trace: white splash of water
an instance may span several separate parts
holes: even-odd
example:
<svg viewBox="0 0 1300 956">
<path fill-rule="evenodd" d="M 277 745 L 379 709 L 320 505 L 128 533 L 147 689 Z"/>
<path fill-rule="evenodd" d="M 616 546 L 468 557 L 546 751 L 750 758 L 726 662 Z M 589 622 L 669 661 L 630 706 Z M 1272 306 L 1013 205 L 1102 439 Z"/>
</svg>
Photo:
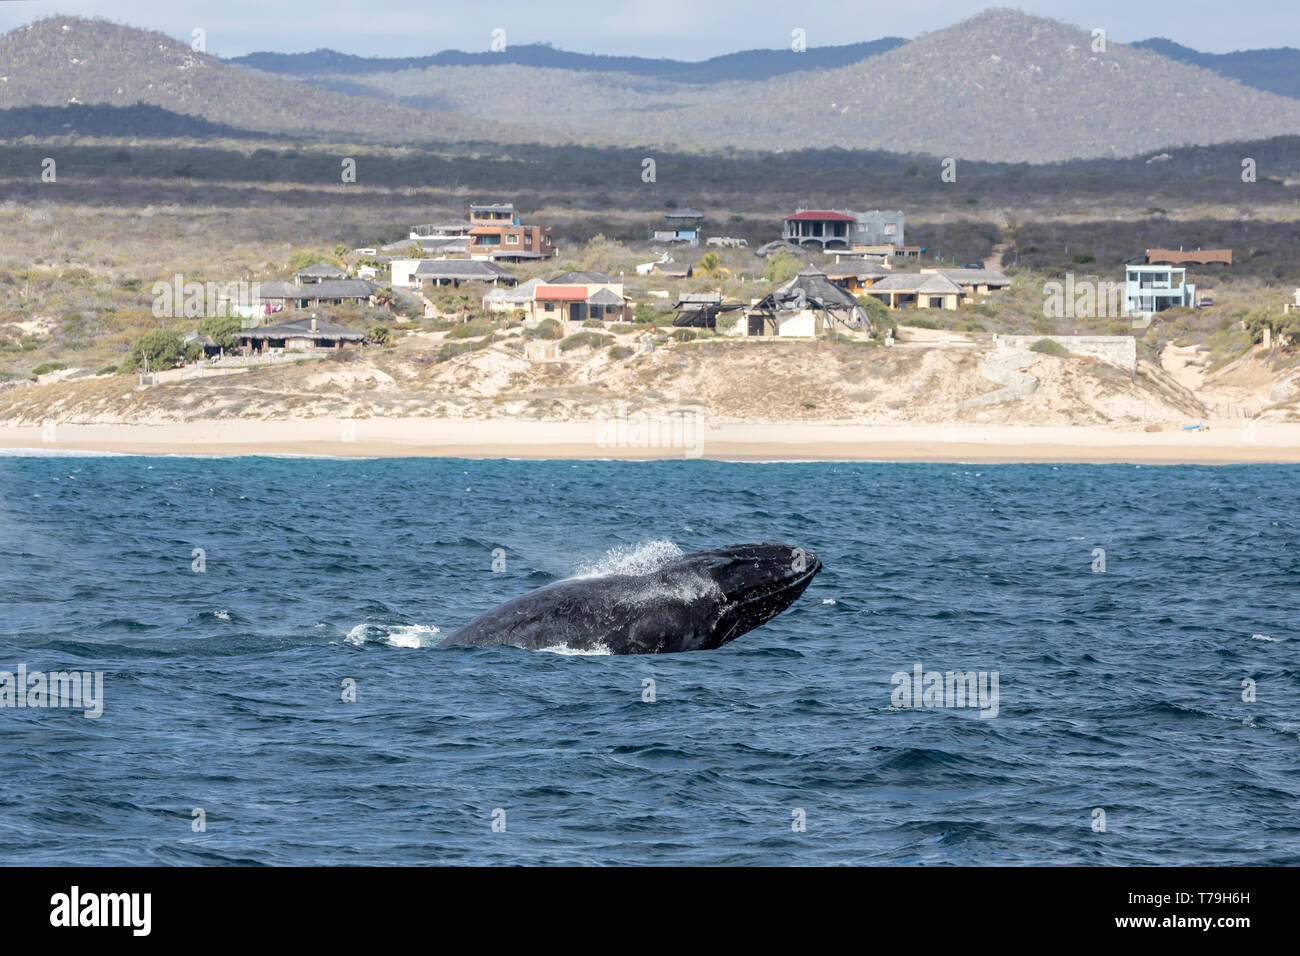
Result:
<svg viewBox="0 0 1300 956">
<path fill-rule="evenodd" d="M 1278 642 L 1280 639 L 1259 633 L 1251 635 L 1253 639 L 1269 642 Z"/>
<path fill-rule="evenodd" d="M 672 541 L 660 539 L 632 546 L 609 549 L 602 558 L 588 564 L 581 565 L 571 579 L 587 579 L 615 575 L 646 578 L 643 583 L 638 583 L 626 593 L 626 598 L 634 603 L 647 604 L 666 599 L 691 602 L 710 597 L 720 599 L 724 597 L 718 585 L 709 575 L 694 569 L 679 570 L 663 576 L 654 574 L 685 553 Z"/>
<path fill-rule="evenodd" d="M 609 647 L 599 644 L 591 648 L 584 649 L 572 648 L 565 644 L 561 644 L 539 648 L 539 652 L 555 653 L 564 656 L 611 656 L 613 652 Z"/>
<path fill-rule="evenodd" d="M 436 626 L 416 625 L 385 624 L 366 622 L 352 627 L 345 639 L 347 643 L 359 646 L 369 643 L 412 649 L 431 647 L 439 641 L 441 632 Z"/>
<path fill-rule="evenodd" d="M 685 552 L 673 542 L 668 540 L 655 540 L 636 545 L 610 549 L 604 556 L 591 563 L 580 565 L 572 577 L 577 578 L 586 578 L 610 575 L 642 575 L 651 573 L 671 561 L 682 556 Z"/>
</svg>

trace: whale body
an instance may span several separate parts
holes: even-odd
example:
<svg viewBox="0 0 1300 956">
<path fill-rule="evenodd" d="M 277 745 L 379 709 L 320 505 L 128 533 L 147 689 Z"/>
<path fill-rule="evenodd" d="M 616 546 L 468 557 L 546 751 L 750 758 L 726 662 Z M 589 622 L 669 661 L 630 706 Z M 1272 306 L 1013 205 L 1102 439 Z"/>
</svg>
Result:
<svg viewBox="0 0 1300 956">
<path fill-rule="evenodd" d="M 796 601 L 823 566 L 811 551 L 780 544 L 750 544 L 699 552 L 671 559 L 643 573 L 621 573 L 565 579 L 517 597 L 482 615 L 438 644 L 442 647 L 457 645 L 482 646 L 509 645 L 529 650 L 562 649 L 579 652 L 625 654 L 655 654 L 717 648 L 778 615 Z"/>
</svg>

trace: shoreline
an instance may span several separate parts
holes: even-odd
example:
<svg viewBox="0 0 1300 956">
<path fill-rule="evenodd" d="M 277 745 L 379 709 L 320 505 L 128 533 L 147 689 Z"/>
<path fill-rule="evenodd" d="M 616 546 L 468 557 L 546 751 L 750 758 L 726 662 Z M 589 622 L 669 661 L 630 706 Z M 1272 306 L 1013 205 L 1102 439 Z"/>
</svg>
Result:
<svg viewBox="0 0 1300 956">
<path fill-rule="evenodd" d="M 514 420 L 390 419 L 215 420 L 160 424 L 59 424 L 52 426 L 0 426 L 0 449 L 71 454 L 80 452 L 145 455 L 244 456 L 271 455 L 345 458 L 420 457 L 555 459 L 798 461 L 875 461 L 976 463 L 1300 464 L 1300 424 L 1221 422 L 1204 431 L 1185 431 L 1173 425 L 1152 434 L 1134 426 L 904 425 L 704 423 L 681 415 L 668 425 L 657 422 L 547 422 Z"/>
</svg>

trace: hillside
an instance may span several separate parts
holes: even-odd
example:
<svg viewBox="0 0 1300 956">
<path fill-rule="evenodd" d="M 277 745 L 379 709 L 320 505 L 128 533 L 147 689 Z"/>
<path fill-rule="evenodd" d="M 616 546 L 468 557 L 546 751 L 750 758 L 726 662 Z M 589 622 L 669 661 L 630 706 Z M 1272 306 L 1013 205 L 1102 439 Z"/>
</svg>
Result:
<svg viewBox="0 0 1300 956">
<path fill-rule="evenodd" d="M 1154 38 L 1134 43 L 1134 47 L 1146 49 L 1170 59 L 1211 70 L 1219 75 L 1236 79 L 1248 86 L 1290 97 L 1300 97 L 1300 50 L 1290 47 L 1241 51 L 1219 54 L 1201 52 L 1163 38 Z"/>
<path fill-rule="evenodd" d="M 841 147 L 999 161 L 1045 163 L 1077 158 L 1135 155 L 1176 145 L 1199 145 L 1300 132 L 1300 101 L 1252 89 L 1203 69 L 1112 42 L 1105 53 L 1093 54 L 1090 33 L 1055 21 L 1006 10 L 992 10 L 863 61 L 834 69 L 793 73 L 760 82 L 690 84 L 649 76 L 519 66 L 438 66 L 353 77 L 320 77 L 319 82 L 348 84 L 350 90 L 505 123 L 534 119 L 568 139 L 607 144 L 645 144 L 687 150 L 738 148 L 770 150 Z"/>
<path fill-rule="evenodd" d="M 427 69 L 434 66 L 484 66 L 513 65 L 584 72 L 619 73 L 684 83 L 708 83 L 759 80 L 794 72 L 830 69 L 855 63 L 907 43 L 903 38 L 887 37 L 876 40 L 835 46 L 813 47 L 799 54 L 787 49 L 757 49 L 721 55 L 700 61 L 574 53 L 543 44 L 509 46 L 502 52 L 467 52 L 448 50 L 427 56 L 397 58 L 385 57 L 362 57 L 324 48 L 306 53 L 257 52 L 227 59 L 230 63 L 274 74 L 306 78 L 320 76 L 344 77 Z"/>
<path fill-rule="evenodd" d="M 499 130 L 472 118 L 411 109 L 396 104 L 353 97 L 232 66 L 166 36 L 105 21 L 54 16 L 0 35 L 0 109 L 40 106 L 101 105 L 124 107 L 146 104 L 222 126 L 277 134 L 318 135 L 386 142 L 445 141 L 492 138 L 537 139 L 523 130 Z"/>
<path fill-rule="evenodd" d="M 1043 163 L 1079 158 L 1132 156 L 1182 145 L 1201 145 L 1300 133 L 1300 100 L 1277 96 L 1143 49 L 1113 43 L 1105 53 L 1092 53 L 1090 33 L 1061 23 L 1008 10 L 993 10 L 846 66 L 783 72 L 793 62 L 827 64 L 827 57 L 857 56 L 862 45 L 827 48 L 817 55 L 752 51 L 695 64 L 712 79 L 687 83 L 669 60 L 584 57 L 544 47 L 518 48 L 515 57 L 579 58 L 582 68 L 566 69 L 510 63 L 495 65 L 439 65 L 378 73 L 329 55 L 340 72 L 301 82 L 226 63 L 160 34 L 98 20 L 52 17 L 0 36 L 0 110 L 143 105 L 214 125 L 189 127 L 194 134 L 251 132 L 382 144 L 462 141 L 571 143 L 709 152 L 727 150 L 855 149 L 990 161 Z M 61 119 L 50 113 L 48 136 L 103 126 L 88 116 Z M 9 112 L 7 126 L 37 136 L 45 116 Z M 161 113 L 132 119 L 135 128 L 188 129 Z M 769 58 L 767 79 L 719 79 L 753 74 L 756 54 Z M 598 72 L 596 63 L 628 61 L 641 72 Z"/>
<path fill-rule="evenodd" d="M 1094 360 L 1021 353 L 1025 376 L 1036 383 L 1028 396 L 997 400 L 1006 389 L 986 372 L 993 350 L 951 334 L 942 337 L 962 341 L 952 347 L 921 343 L 888 349 L 825 341 L 665 343 L 650 353 L 619 359 L 609 349 L 584 347 L 564 352 L 561 361 L 532 362 L 522 357 L 522 332 L 516 328 L 490 346 L 438 361 L 444 333 L 421 332 L 402 337 L 394 348 L 351 355 L 351 361 L 314 361 L 190 379 L 172 372 L 168 382 L 141 391 L 132 376 L 91 376 L 0 390 L 0 424 L 81 423 L 152 423 L 240 419 L 415 417 L 549 421 L 596 421 L 618 401 L 636 410 L 697 409 L 713 422 L 806 422 L 1070 424 L 1138 424 L 1149 420 L 1175 422 L 1203 411 L 1193 397 L 1175 387 L 1161 369 L 1146 363 L 1134 382 L 1126 372 Z M 616 339 L 632 352 L 641 333 L 634 331 Z M 773 396 L 798 396 L 796 401 L 772 403 Z M 904 342 L 925 332 L 902 331 Z"/>
</svg>

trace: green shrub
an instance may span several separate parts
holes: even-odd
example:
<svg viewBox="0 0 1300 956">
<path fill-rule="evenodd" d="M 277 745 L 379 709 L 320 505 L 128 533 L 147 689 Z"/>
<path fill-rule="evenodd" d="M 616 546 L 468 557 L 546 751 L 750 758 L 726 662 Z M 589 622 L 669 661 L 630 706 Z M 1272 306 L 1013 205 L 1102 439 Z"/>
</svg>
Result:
<svg viewBox="0 0 1300 956">
<path fill-rule="evenodd" d="M 366 341 L 373 344 L 384 346 L 391 344 L 393 337 L 392 331 L 387 327 L 380 325 L 372 328 L 367 332 Z"/>
<path fill-rule="evenodd" d="M 668 335 L 672 339 L 681 342 L 688 342 L 697 338 L 697 331 L 691 328 L 676 328 Z"/>
<path fill-rule="evenodd" d="M 608 328 L 609 331 L 614 334 L 625 334 L 634 331 L 634 326 L 626 323 L 613 323 Z"/>
<path fill-rule="evenodd" d="M 458 339 L 475 338 L 486 335 L 494 331 L 495 325 L 487 319 L 477 318 L 467 322 L 456 325 L 448 331 L 446 337 L 450 339 Z"/>
<path fill-rule="evenodd" d="M 1065 347 L 1051 339 L 1044 338 L 1038 340 L 1029 347 L 1031 351 L 1063 358 L 1068 357 L 1070 353 Z"/>
<path fill-rule="evenodd" d="M 493 343 L 493 336 L 489 336 L 476 341 L 450 342 L 444 343 L 435 357 L 436 362 L 444 362 L 458 355 L 486 348 Z"/>
<path fill-rule="evenodd" d="M 801 260 L 793 254 L 784 250 L 776 250 L 768 259 L 764 271 L 764 278 L 775 284 L 784 284 L 794 277 L 803 267 Z"/>
<path fill-rule="evenodd" d="M 563 334 L 563 329 L 561 325 L 557 320 L 548 318 L 541 321 L 532 332 L 539 338 L 546 340 L 553 340 L 560 339 Z"/>
<path fill-rule="evenodd" d="M 35 367 L 32 371 L 33 375 L 38 376 L 46 374 L 50 372 L 62 370 L 67 368 L 66 364 L 61 362 L 46 362 Z"/>
<path fill-rule="evenodd" d="M 96 376 L 115 374 L 118 370 L 118 365 L 108 365 L 95 372 Z"/>
<path fill-rule="evenodd" d="M 180 363 L 184 355 L 184 343 L 182 334 L 178 331 L 161 329 L 147 333 L 139 338 L 133 343 L 129 361 L 130 369 L 144 369 L 146 362 L 150 371 L 163 370 L 174 367 Z"/>
<path fill-rule="evenodd" d="M 585 331 L 572 334 L 560 341 L 559 346 L 560 351 L 570 351 L 581 347 L 602 348 L 614 342 L 614 337 L 591 331 Z"/>
<path fill-rule="evenodd" d="M 593 318 L 587 318 L 582 324 L 584 328 L 604 328 L 604 324 L 601 320 Z"/>
<path fill-rule="evenodd" d="M 862 295 L 857 297 L 858 302 L 864 310 L 871 327 L 882 332 L 886 330 L 892 330 L 896 333 L 897 323 L 892 310 L 876 296 Z"/>
<path fill-rule="evenodd" d="M 195 329 L 201 334 L 210 335 L 216 343 L 226 349 L 234 348 L 237 343 L 237 336 L 241 329 L 241 319 L 237 316 L 216 316 L 201 319 Z"/>
<path fill-rule="evenodd" d="M 609 350 L 609 354 L 612 359 L 620 361 L 628 358 L 637 353 L 635 350 L 629 347 L 620 345 L 614 345 Z"/>
</svg>

